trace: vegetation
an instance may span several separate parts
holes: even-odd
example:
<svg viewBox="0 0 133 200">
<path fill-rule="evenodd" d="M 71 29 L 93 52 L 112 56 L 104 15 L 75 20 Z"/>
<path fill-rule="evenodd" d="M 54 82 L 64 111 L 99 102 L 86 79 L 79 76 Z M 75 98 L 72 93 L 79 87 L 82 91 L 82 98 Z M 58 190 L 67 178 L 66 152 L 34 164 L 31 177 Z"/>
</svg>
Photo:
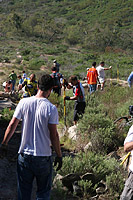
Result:
<svg viewBox="0 0 133 200">
<path fill-rule="evenodd" d="M 32 73 L 36 73 L 37 79 L 41 73 L 51 73 L 51 68 L 54 58 L 61 64 L 60 71 L 67 80 L 71 74 L 76 75 L 81 81 L 86 75 L 86 68 L 91 66 L 92 62 L 96 60 L 97 64 L 101 61 L 105 61 L 106 66 L 112 66 L 112 70 L 106 71 L 106 77 L 116 79 L 115 85 L 110 81 L 106 86 L 103 92 L 98 91 L 91 97 L 86 89 L 86 102 L 87 104 L 84 116 L 78 121 L 78 138 L 76 142 L 68 139 L 67 134 L 62 139 L 65 148 L 78 152 L 76 158 L 65 157 L 63 167 L 60 172 L 63 176 L 69 173 L 76 173 L 80 174 L 93 171 L 98 181 L 102 179 L 105 181 L 109 189 L 110 200 L 114 198 L 118 199 L 123 187 L 123 174 L 118 162 L 113 159 L 106 159 L 106 155 L 112 151 L 116 150 L 122 145 L 129 126 L 120 131 L 114 124 L 114 120 L 123 115 L 128 115 L 128 107 L 132 104 L 133 96 L 130 88 L 119 86 L 119 79 L 126 80 L 132 70 L 132 40 L 131 36 L 132 32 L 131 16 L 132 8 L 132 0 L 94 0 L 37 0 L 11 0 L 5 1 L 1 0 L 0 3 L 0 85 L 1 89 L 2 82 L 8 79 L 9 72 L 14 69 L 17 74 L 22 74 L 22 70 L 25 70 L 28 76 Z M 64 124 L 63 107 L 63 99 L 52 93 L 49 100 L 57 106 L 59 114 L 60 124 Z M 67 127 L 73 125 L 73 111 L 74 101 L 66 101 L 66 119 Z M 83 199 L 89 198 L 88 190 L 94 191 L 96 187 L 91 182 L 81 181 L 79 183 L 83 188 Z M 14 112 L 6 108 L 1 113 L 0 124 L 7 126 Z M 55 192 L 60 199 L 65 199 L 64 194 L 68 195 L 59 181 Z M 87 153 L 80 153 L 89 142 L 92 144 Z M 66 91 L 66 95 L 72 96 L 72 91 Z"/>
</svg>

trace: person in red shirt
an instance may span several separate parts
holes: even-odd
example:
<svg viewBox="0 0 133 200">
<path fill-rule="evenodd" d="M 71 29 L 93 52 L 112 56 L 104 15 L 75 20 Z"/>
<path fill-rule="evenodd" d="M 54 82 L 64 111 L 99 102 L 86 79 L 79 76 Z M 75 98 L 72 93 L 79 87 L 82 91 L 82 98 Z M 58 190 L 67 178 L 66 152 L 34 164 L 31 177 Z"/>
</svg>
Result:
<svg viewBox="0 0 133 200">
<path fill-rule="evenodd" d="M 92 66 L 88 71 L 87 75 L 87 79 L 89 86 L 90 90 L 90 94 L 96 91 L 97 86 L 98 74 L 97 70 L 95 69 L 96 65 L 96 62 L 94 62 L 93 61 Z"/>
<path fill-rule="evenodd" d="M 77 78 L 77 76 L 73 76 L 75 75 L 72 76 L 69 78 L 70 84 L 65 80 L 65 84 L 69 90 L 70 89 L 73 88 L 73 96 L 71 97 L 67 96 L 66 95 L 65 100 L 73 100 L 75 101 L 74 110 L 74 115 L 73 119 L 74 123 L 75 126 L 80 117 L 82 117 L 84 113 L 86 104 L 85 101 L 85 96 L 84 89 L 81 83 Z"/>
</svg>

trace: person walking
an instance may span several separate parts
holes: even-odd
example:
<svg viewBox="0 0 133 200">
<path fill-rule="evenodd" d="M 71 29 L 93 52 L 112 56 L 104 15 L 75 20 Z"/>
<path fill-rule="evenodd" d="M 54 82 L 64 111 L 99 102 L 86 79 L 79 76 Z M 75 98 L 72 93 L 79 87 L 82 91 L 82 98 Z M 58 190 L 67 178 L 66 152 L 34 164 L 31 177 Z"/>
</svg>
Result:
<svg viewBox="0 0 133 200">
<path fill-rule="evenodd" d="M 26 97 L 32 96 L 37 94 L 37 81 L 35 80 L 36 78 L 35 74 L 31 74 L 29 78 L 25 78 L 22 84 L 23 85 L 19 85 L 19 90 L 20 90 L 25 87 L 25 90 L 23 91 L 25 91 L 23 95 L 24 99 Z"/>
<path fill-rule="evenodd" d="M 129 87 L 131 88 L 133 84 L 133 71 L 132 71 L 129 76 L 127 80 Z"/>
<path fill-rule="evenodd" d="M 64 83 L 67 88 L 69 89 L 73 88 L 73 96 L 71 97 L 67 96 L 66 95 L 65 100 L 73 100 L 75 101 L 74 110 L 74 115 L 73 117 L 74 125 L 76 125 L 78 120 L 79 120 L 79 116 L 82 116 L 85 110 L 86 103 L 85 102 L 85 96 L 84 89 L 81 83 L 77 78 L 77 76 L 71 76 L 69 80 L 71 84 L 71 86 L 65 79 L 65 83 Z"/>
<path fill-rule="evenodd" d="M 12 92 L 12 83 L 10 79 L 9 81 L 7 81 L 3 83 L 4 91 L 4 92 L 8 93 Z"/>
<path fill-rule="evenodd" d="M 98 78 L 101 89 L 102 91 L 104 89 L 105 81 L 105 70 L 109 70 L 112 69 L 112 66 L 108 67 L 110 68 L 104 68 L 105 63 L 104 62 L 100 62 L 100 64 L 97 68 L 96 66 L 96 69 L 98 73 Z"/>
<path fill-rule="evenodd" d="M 98 75 L 97 71 L 95 67 L 96 67 L 96 62 L 93 62 L 92 65 L 91 69 L 90 67 L 87 73 L 87 78 L 89 87 L 90 93 L 91 94 L 96 91 L 97 85 Z"/>
<path fill-rule="evenodd" d="M 129 170 L 129 174 L 127 179 L 125 183 L 125 186 L 121 195 L 120 200 L 132 200 L 133 198 L 133 125 L 132 125 L 129 130 L 126 138 L 124 142 L 124 150 L 125 152 L 129 152 L 131 151 L 132 158 L 131 161 L 129 168 L 130 172 Z"/>
<path fill-rule="evenodd" d="M 50 74 L 53 79 L 54 83 L 53 92 L 57 93 L 59 97 L 61 94 L 61 89 L 63 81 L 63 77 L 61 73 L 57 72 L 57 68 L 55 67 L 53 67 L 51 68 L 52 74 Z"/>
<path fill-rule="evenodd" d="M 24 70 L 22 71 L 23 75 L 22 76 L 23 80 L 28 77 L 27 76 L 27 75 Z"/>
<path fill-rule="evenodd" d="M 13 117 L 10 122 L 5 132 L 4 138 L 0 147 L 0 157 L 1 155 L 7 147 L 8 142 L 14 133 L 19 122 L 22 120 L 22 131 L 21 142 L 18 153 L 17 169 L 18 181 L 18 200 L 31 200 L 32 184 L 35 177 L 36 179 L 37 185 L 36 200 L 50 200 L 50 195 L 52 179 L 52 160 L 51 143 L 57 155 L 54 163 L 58 171 L 62 166 L 62 156 L 60 146 L 59 138 L 56 125 L 58 124 L 58 112 L 56 106 L 51 103 L 48 99 L 50 95 L 53 85 L 53 81 L 51 75 L 43 75 L 39 78 L 38 85 L 39 90 L 37 94 L 38 95 L 22 99 L 21 99 L 15 110 Z"/>
<path fill-rule="evenodd" d="M 12 82 L 12 91 L 14 92 L 15 91 L 15 87 L 17 76 L 15 72 L 14 73 L 14 69 L 9 76 L 9 77 Z"/>
<path fill-rule="evenodd" d="M 60 69 L 60 64 L 55 60 L 53 61 L 54 67 L 56 67 L 58 73 Z"/>
</svg>

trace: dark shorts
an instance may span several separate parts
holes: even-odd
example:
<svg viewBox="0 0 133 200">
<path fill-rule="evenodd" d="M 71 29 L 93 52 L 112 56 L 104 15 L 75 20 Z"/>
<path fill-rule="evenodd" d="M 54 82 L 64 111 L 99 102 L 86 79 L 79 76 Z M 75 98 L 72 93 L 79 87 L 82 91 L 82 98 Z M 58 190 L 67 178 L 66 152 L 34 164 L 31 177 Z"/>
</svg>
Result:
<svg viewBox="0 0 133 200">
<path fill-rule="evenodd" d="M 130 172 L 127 180 L 126 181 L 125 186 L 121 195 L 120 200 L 133 200 L 133 172 Z"/>
<path fill-rule="evenodd" d="M 74 116 L 73 120 L 76 121 L 78 120 L 81 115 L 81 118 L 83 114 L 85 109 L 86 103 L 84 102 L 75 102 L 74 109 Z"/>
</svg>

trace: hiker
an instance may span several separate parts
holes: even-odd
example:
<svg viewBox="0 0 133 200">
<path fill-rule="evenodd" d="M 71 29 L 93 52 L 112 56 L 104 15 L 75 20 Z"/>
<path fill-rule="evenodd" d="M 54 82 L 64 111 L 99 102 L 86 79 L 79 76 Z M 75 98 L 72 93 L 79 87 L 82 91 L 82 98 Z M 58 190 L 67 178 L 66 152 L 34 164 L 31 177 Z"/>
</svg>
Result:
<svg viewBox="0 0 133 200">
<path fill-rule="evenodd" d="M 55 60 L 53 62 L 55 68 L 56 66 L 57 72 L 59 72 L 60 64 Z"/>
<path fill-rule="evenodd" d="M 23 73 L 22 78 L 23 80 L 28 77 L 27 76 L 27 75 L 23 69 L 22 73 Z"/>
<path fill-rule="evenodd" d="M 25 91 L 23 95 L 24 99 L 25 97 L 29 97 L 37 94 L 37 81 L 35 79 L 35 74 L 31 74 L 29 78 L 25 78 L 22 84 L 23 85 L 19 85 L 19 90 L 20 90 L 24 87 L 25 87 Z"/>
<path fill-rule="evenodd" d="M 14 73 L 14 69 L 9 76 L 9 77 L 12 82 L 12 92 L 16 91 L 15 90 L 15 87 L 17 76 L 15 72 Z"/>
<path fill-rule="evenodd" d="M 108 68 L 104 68 L 105 63 L 103 61 L 99 63 L 101 64 L 97 67 L 96 68 L 96 69 L 98 73 L 98 78 L 101 89 L 101 92 L 104 88 L 105 82 L 105 72 L 103 71 L 112 69 L 112 66 L 111 66 Z M 99 90 L 99 87 L 98 88 Z"/>
<path fill-rule="evenodd" d="M 50 200 L 50 195 L 52 180 L 52 157 L 51 144 L 55 151 L 56 155 L 54 165 L 58 165 L 56 171 L 62 167 L 62 156 L 60 146 L 59 138 L 56 125 L 58 124 L 58 112 L 56 106 L 54 105 L 47 99 L 50 95 L 53 85 L 53 81 L 50 75 L 43 75 L 39 78 L 38 85 L 39 90 L 37 94 L 38 95 L 22 99 L 21 99 L 7 128 L 5 132 L 4 138 L 0 147 L 0 156 L 4 155 L 4 154 L 7 149 L 7 145 L 10 139 L 14 133 L 19 122 L 22 120 L 23 122 L 21 142 L 18 153 L 17 171 L 18 181 L 18 200 L 30 200 L 31 198 L 32 187 L 33 179 L 36 178 L 37 185 L 37 189 L 36 196 L 38 200 Z"/>
<path fill-rule="evenodd" d="M 5 81 L 3 84 L 4 90 L 4 92 L 8 93 L 12 92 L 12 81 L 10 79 L 9 81 Z"/>
<path fill-rule="evenodd" d="M 96 65 L 96 62 L 93 62 L 92 65 L 91 69 L 90 67 L 87 74 L 87 78 L 89 87 L 90 94 L 91 94 L 96 91 L 97 87 L 98 74 L 96 68 L 95 69 Z"/>
<path fill-rule="evenodd" d="M 23 82 L 24 81 L 22 77 L 20 76 L 22 75 L 18 75 L 17 77 L 19 80 L 19 84 L 20 86 Z"/>
<path fill-rule="evenodd" d="M 58 94 L 59 97 L 61 94 L 61 90 L 63 77 L 61 73 L 57 72 L 57 68 L 55 67 L 53 67 L 51 68 L 52 74 L 50 74 L 54 81 L 53 93 L 54 92 Z"/>
<path fill-rule="evenodd" d="M 125 184 L 125 186 L 121 195 L 120 200 L 132 200 L 133 198 L 133 158 L 132 158 L 129 168 L 130 172 L 129 170 L 129 174 Z M 130 152 L 131 150 L 131 154 L 133 157 L 133 125 L 132 125 L 129 130 L 126 138 L 124 142 L 124 151 L 126 152 Z"/>
<path fill-rule="evenodd" d="M 129 76 L 127 80 L 129 87 L 131 88 L 133 84 L 133 71 L 132 71 Z"/>
<path fill-rule="evenodd" d="M 69 89 L 73 88 L 73 97 L 66 96 L 65 99 L 66 100 L 75 100 L 74 111 L 74 118 L 73 116 L 74 125 L 76 125 L 78 120 L 79 120 L 79 115 L 81 115 L 82 116 L 85 110 L 86 103 L 85 102 L 85 98 L 84 89 L 81 83 L 77 78 L 77 76 L 71 76 L 69 80 L 71 84 L 71 86 L 65 79 L 65 86 Z"/>
</svg>

